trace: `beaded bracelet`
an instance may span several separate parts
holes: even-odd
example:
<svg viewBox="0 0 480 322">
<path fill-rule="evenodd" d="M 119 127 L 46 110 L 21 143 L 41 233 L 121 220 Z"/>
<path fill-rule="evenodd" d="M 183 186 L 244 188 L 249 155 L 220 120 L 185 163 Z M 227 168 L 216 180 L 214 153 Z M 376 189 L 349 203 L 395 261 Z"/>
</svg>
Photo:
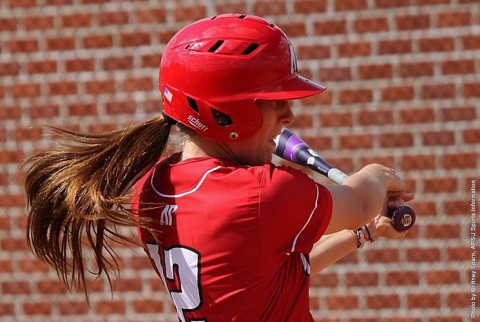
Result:
<svg viewBox="0 0 480 322">
<path fill-rule="evenodd" d="M 362 230 L 361 228 L 351 232 L 357 237 L 357 249 L 359 249 L 363 248 L 364 245 L 367 240 L 364 235 Z"/>
</svg>

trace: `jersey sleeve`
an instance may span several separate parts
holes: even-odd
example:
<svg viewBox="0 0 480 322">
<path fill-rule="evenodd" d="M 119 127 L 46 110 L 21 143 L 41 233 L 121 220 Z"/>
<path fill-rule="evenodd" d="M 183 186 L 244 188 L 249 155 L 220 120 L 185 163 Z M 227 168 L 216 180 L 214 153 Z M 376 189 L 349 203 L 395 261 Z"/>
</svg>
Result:
<svg viewBox="0 0 480 322">
<path fill-rule="evenodd" d="M 324 233 L 330 221 L 332 213 L 332 198 L 330 192 L 322 185 L 316 182 L 303 172 L 289 167 L 277 167 L 272 165 L 263 175 L 261 185 L 259 218 L 260 226 L 260 237 L 266 253 L 282 254 L 296 252 L 309 253 L 314 245 Z"/>
</svg>

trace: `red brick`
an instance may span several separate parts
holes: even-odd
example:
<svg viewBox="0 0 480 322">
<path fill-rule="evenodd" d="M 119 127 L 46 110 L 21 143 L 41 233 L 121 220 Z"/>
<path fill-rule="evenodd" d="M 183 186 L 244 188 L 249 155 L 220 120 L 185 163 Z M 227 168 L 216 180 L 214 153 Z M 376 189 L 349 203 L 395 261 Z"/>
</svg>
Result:
<svg viewBox="0 0 480 322">
<path fill-rule="evenodd" d="M 457 179 L 455 178 L 434 178 L 430 179 L 427 178 L 423 179 L 424 185 L 424 191 L 432 193 L 447 192 L 456 192 L 458 188 Z"/>
<path fill-rule="evenodd" d="M 478 167 L 477 166 L 478 154 L 476 153 L 457 153 L 453 154 L 444 154 L 442 157 L 442 164 L 443 168 L 448 169 L 466 169 L 470 168 L 474 169 Z"/>
<path fill-rule="evenodd" d="M 124 11 L 115 11 L 107 12 L 103 11 L 105 12 L 100 12 L 98 15 L 98 23 L 101 25 L 121 25 L 128 24 L 129 17 L 128 16 L 128 12 Z"/>
<path fill-rule="evenodd" d="M 138 10 L 135 14 L 135 18 L 136 22 L 141 23 L 162 23 L 166 22 L 167 16 L 167 10 L 163 8 L 158 8 L 154 9 L 142 9 Z M 245 10 L 243 11 L 228 11 L 231 12 L 245 12 Z"/>
<path fill-rule="evenodd" d="M 26 141 L 24 140 L 33 141 L 40 140 L 42 137 L 43 129 L 40 127 L 30 126 L 32 127 L 18 127 L 14 129 L 13 135 L 16 141 Z"/>
<path fill-rule="evenodd" d="M 433 271 L 428 271 L 426 274 L 426 280 L 428 284 L 435 285 L 440 285 L 457 284 L 461 283 L 461 279 L 460 272 L 453 270 L 437 270 Z"/>
<path fill-rule="evenodd" d="M 36 7 L 37 5 L 37 1 L 35 0 L 8 0 L 8 6 L 12 8 L 21 8 Z"/>
<path fill-rule="evenodd" d="M 117 123 L 96 123 L 94 124 L 89 125 L 88 129 L 88 133 L 105 133 L 120 129 Z"/>
<path fill-rule="evenodd" d="M 480 82 L 476 82 L 478 83 L 465 83 L 463 87 L 463 94 L 466 98 L 479 97 L 480 97 L 480 92 L 479 85 L 480 87 Z"/>
<path fill-rule="evenodd" d="M 375 5 L 376 3 L 376 7 L 381 8 L 388 8 L 405 7 L 409 6 L 409 0 L 376 0 Z"/>
<path fill-rule="evenodd" d="M 347 81 L 352 80 L 352 76 L 351 69 L 350 67 L 325 67 L 320 69 L 318 72 L 319 73 L 319 77 L 323 82 L 328 83 L 332 81 Z"/>
<path fill-rule="evenodd" d="M 462 47 L 463 49 L 470 50 L 480 49 L 480 35 L 467 35 L 461 37 Z"/>
<path fill-rule="evenodd" d="M 456 94 L 455 88 L 455 84 L 428 84 L 422 86 L 422 94 L 421 94 L 423 99 L 450 99 L 455 98 Z"/>
<path fill-rule="evenodd" d="M 437 38 L 423 38 L 419 40 L 419 47 L 421 52 L 449 52 L 454 50 L 454 39 L 449 37 L 439 37 Z"/>
<path fill-rule="evenodd" d="M 334 273 L 330 273 L 322 272 L 318 274 L 311 277 L 310 287 L 327 287 L 331 288 L 336 287 L 339 285 L 339 279 L 338 274 Z"/>
<path fill-rule="evenodd" d="M 396 39 L 394 40 L 383 40 L 379 41 L 378 47 L 378 51 L 380 55 L 401 54 L 411 53 L 413 49 L 413 45 L 411 40 L 410 39 L 406 40 Z"/>
<path fill-rule="evenodd" d="M 334 7 L 335 11 L 345 11 L 362 10 L 367 9 L 368 3 L 367 5 L 367 0 L 335 0 L 334 3 Z"/>
<path fill-rule="evenodd" d="M 471 260 L 471 249 L 468 247 L 461 246 L 463 247 L 448 247 L 446 251 L 447 252 L 447 256 L 446 261 L 452 262 L 457 261 L 461 261 L 466 262 L 467 260 Z M 466 211 L 462 214 L 465 215 Z"/>
<path fill-rule="evenodd" d="M 273 16 L 282 15 L 287 14 L 285 2 L 276 0 L 272 1 L 256 1 L 253 6 L 254 8 L 254 14 L 260 16 L 275 15 Z"/>
<path fill-rule="evenodd" d="M 53 29 L 54 27 L 54 17 L 45 15 L 46 16 L 26 16 L 24 19 L 24 24 L 26 29 L 29 30 L 40 30 Z"/>
<path fill-rule="evenodd" d="M 394 86 L 383 88 L 381 91 L 381 100 L 384 101 L 393 101 L 412 100 L 414 97 L 414 91 L 413 86 L 407 85 L 403 85 L 405 86 Z"/>
<path fill-rule="evenodd" d="M 40 90 L 40 84 L 30 83 L 26 84 L 14 84 L 12 87 L 12 94 L 14 97 L 21 98 L 19 97 L 30 98 L 39 97 L 41 93 Z"/>
<path fill-rule="evenodd" d="M 22 161 L 24 157 L 24 152 L 20 149 L 2 149 L 4 150 L 0 150 L 0 164 L 13 163 L 18 163 Z"/>
<path fill-rule="evenodd" d="M 76 13 L 69 15 L 61 16 L 61 25 L 62 27 L 71 28 L 90 27 L 92 24 L 92 14 L 88 13 Z"/>
<path fill-rule="evenodd" d="M 93 36 L 89 36 L 83 39 L 84 47 L 87 48 L 108 48 L 113 47 L 113 36 L 111 35 L 97 35 Z"/>
<path fill-rule="evenodd" d="M 31 290 L 30 285 L 28 281 L 14 280 L 15 281 L 10 281 L 2 282 L 1 285 L 2 294 L 4 295 L 8 294 L 13 295 L 27 294 L 31 294 Z"/>
<path fill-rule="evenodd" d="M 461 238 L 461 227 L 456 224 L 431 224 L 426 226 L 425 233 L 425 238 L 436 239 L 440 239 L 444 240 L 449 239 L 456 239 Z"/>
<path fill-rule="evenodd" d="M 90 103 L 92 104 L 88 104 L 74 103 L 76 104 L 72 104 L 68 105 L 68 114 L 71 116 L 77 116 L 96 115 L 98 113 L 96 104 Z"/>
<path fill-rule="evenodd" d="M 325 301 L 326 299 L 326 305 L 329 310 L 351 310 L 359 308 L 359 300 L 357 296 L 351 295 L 343 295 L 345 296 L 337 295 L 327 295 Z"/>
<path fill-rule="evenodd" d="M 401 168 L 408 171 L 409 170 L 423 170 L 434 169 L 436 168 L 436 164 L 435 157 L 434 155 L 404 155 L 401 160 Z"/>
<path fill-rule="evenodd" d="M 95 80 L 93 81 L 89 81 L 85 83 L 85 87 L 87 94 L 91 94 L 114 93 L 116 89 L 115 81 L 113 80 Z"/>
<path fill-rule="evenodd" d="M 434 64 L 431 62 L 415 62 L 411 63 L 403 63 L 399 64 L 399 69 L 398 67 L 399 75 L 402 77 L 412 77 L 433 76 L 434 74 Z"/>
<path fill-rule="evenodd" d="M 467 202 L 458 200 L 449 200 L 444 202 L 444 212 L 446 215 L 453 216 L 463 216 L 468 213 L 470 212 L 470 204 L 467 204 Z"/>
<path fill-rule="evenodd" d="M 17 29 L 18 23 L 18 19 L 14 18 L 3 17 L 1 18 L 0 19 L 0 32 L 5 31 L 14 31 Z"/>
<path fill-rule="evenodd" d="M 185 21 L 195 21 L 203 18 L 207 16 L 207 12 L 205 6 L 200 5 L 190 6 L 185 6 L 177 5 L 174 10 L 174 17 L 176 22 Z M 258 13 L 257 10 L 262 8 L 262 4 L 257 2 L 255 5 L 254 11 L 258 16 L 262 16 L 265 14 Z M 274 14 L 277 12 L 274 10 L 279 4 L 275 5 L 275 3 L 270 2 L 272 11 L 268 14 Z"/>
<path fill-rule="evenodd" d="M 418 285 L 420 282 L 420 277 L 418 272 L 416 271 L 400 270 L 402 271 L 390 271 L 386 272 L 385 281 L 386 285 L 392 286 L 399 285 Z"/>
<path fill-rule="evenodd" d="M 379 295 L 368 295 L 366 296 L 367 306 L 368 308 L 381 310 L 392 309 L 398 309 L 400 306 L 400 299 L 398 295 L 394 294 L 383 294 Z"/>
<path fill-rule="evenodd" d="M 95 68 L 95 63 L 94 59 L 90 58 L 85 58 L 87 59 L 78 59 L 66 60 L 65 65 L 67 73 L 68 72 L 76 72 L 89 71 L 93 71 Z"/>
<path fill-rule="evenodd" d="M 307 36 L 307 28 L 305 22 L 301 21 L 302 22 L 289 22 L 284 24 L 280 23 L 277 24 L 279 28 L 281 28 L 284 32 L 286 34 L 291 38 L 294 37 L 298 37 Z"/>
<path fill-rule="evenodd" d="M 0 63 L 0 77 L 3 76 L 17 76 L 20 72 L 20 64 L 17 62 L 8 62 L 4 63 Z"/>
<path fill-rule="evenodd" d="M 57 304 L 58 309 L 60 313 L 62 316 L 75 315 L 85 315 L 89 312 L 89 308 L 88 304 L 84 301 L 71 301 L 65 302 L 65 301 Z"/>
<path fill-rule="evenodd" d="M 59 115 L 59 106 L 57 105 L 33 105 L 29 107 L 29 114 L 30 118 L 34 119 L 43 118 L 50 118 L 55 117 Z M 0 115 L 1 113 L 1 108 L 0 110 Z"/>
<path fill-rule="evenodd" d="M 301 45 L 303 46 L 298 46 L 298 48 L 296 48 L 297 56 L 298 54 L 298 59 L 312 59 L 329 58 L 331 54 L 330 51 L 330 46 L 324 45 Z"/>
<path fill-rule="evenodd" d="M 0 260 L 0 272 L 3 273 L 13 273 L 13 261 L 10 259 L 6 260 Z M 1 312 L 0 314 L 1 317 Z M 1 308 L 0 310 L 1 311 Z"/>
<path fill-rule="evenodd" d="M 56 37 L 48 38 L 46 39 L 47 45 L 48 50 L 55 51 L 55 50 L 62 51 L 72 50 L 76 49 L 75 42 L 76 39 L 72 36 L 70 37 L 66 36 L 64 37 Z"/>
<path fill-rule="evenodd" d="M 327 1 L 325 0 L 295 0 L 293 6 L 295 14 L 296 13 L 308 14 L 311 13 L 317 13 L 326 12 L 327 8 Z"/>
<path fill-rule="evenodd" d="M 435 262 L 439 262 L 440 260 L 440 249 L 436 248 L 416 248 L 414 249 L 407 249 L 407 261 L 410 262 L 414 262 L 418 263 L 422 262 L 426 263 Z"/>
<path fill-rule="evenodd" d="M 121 46 L 128 47 L 134 47 L 146 45 L 150 45 L 151 44 L 151 40 L 150 33 L 146 32 L 141 32 L 136 32 L 126 33 L 120 34 L 120 38 Z"/>
<path fill-rule="evenodd" d="M 57 71 L 57 62 L 55 61 L 29 61 L 27 65 L 27 70 L 29 74 L 43 74 L 56 73 Z"/>
<path fill-rule="evenodd" d="M 465 310 L 465 308 L 470 307 L 471 303 L 471 294 L 469 293 L 454 292 L 449 294 L 448 295 L 448 303 L 449 307 L 454 309 L 456 308 Z"/>
<path fill-rule="evenodd" d="M 331 149 L 333 145 L 331 136 L 318 136 L 312 137 L 304 136 L 304 139 L 307 144 L 312 147 L 312 149 L 320 151 L 326 150 L 330 150 Z"/>
<path fill-rule="evenodd" d="M 50 315 L 52 312 L 52 303 L 44 301 L 45 302 L 31 302 L 23 303 L 23 311 L 28 315 Z"/>
<path fill-rule="evenodd" d="M 140 78 L 131 78 L 126 80 L 123 84 L 123 89 L 128 92 L 139 91 L 148 91 L 153 90 L 154 87 L 152 78 L 150 77 L 144 77 Z"/>
<path fill-rule="evenodd" d="M 337 113 L 333 112 L 326 112 L 320 114 L 319 119 L 322 127 L 331 127 L 352 126 L 353 124 L 353 117 L 351 112 L 341 112 Z"/>
<path fill-rule="evenodd" d="M 368 18 L 358 19 L 354 21 L 354 30 L 359 33 L 375 32 L 388 31 L 388 22 L 387 18 L 381 17 L 377 17 L 375 18 Z"/>
<path fill-rule="evenodd" d="M 364 135 L 344 135 L 340 136 L 340 148 L 343 149 L 353 149 L 372 148 L 373 146 L 373 136 L 371 135 L 366 134 Z"/>
<path fill-rule="evenodd" d="M 315 35 L 323 36 L 327 35 L 344 34 L 347 32 L 346 20 L 322 20 L 317 22 L 316 23 L 315 21 L 313 26 Z"/>
<path fill-rule="evenodd" d="M 48 93 L 53 96 L 56 95 L 73 95 L 78 94 L 77 83 L 78 82 L 73 82 L 65 81 L 63 82 L 55 82 L 48 84 Z"/>
<path fill-rule="evenodd" d="M 142 61 L 141 67 L 144 68 L 158 68 L 160 65 L 161 58 L 161 54 L 152 54 L 150 55 L 143 55 L 141 58 L 141 63 Z"/>
<path fill-rule="evenodd" d="M 106 105 L 106 110 L 107 114 L 114 114 L 112 115 L 121 114 L 134 114 L 136 110 L 136 106 L 135 102 L 131 101 L 124 101 L 122 102 L 108 102 Z"/>
<path fill-rule="evenodd" d="M 345 276 L 345 283 L 347 287 L 364 286 L 364 287 L 377 286 L 379 281 L 379 277 L 378 273 L 374 272 L 366 272 L 362 273 L 347 273 Z"/>
<path fill-rule="evenodd" d="M 290 126 L 293 128 L 301 128 L 299 129 L 305 128 L 309 128 L 313 126 L 313 118 L 311 114 L 302 114 L 295 116 L 295 120 Z"/>
<path fill-rule="evenodd" d="M 109 57 L 103 60 L 103 63 L 104 69 L 108 71 L 117 70 L 127 69 L 128 70 L 133 69 L 133 57 L 131 56 L 125 56 L 121 57 Z"/>
<path fill-rule="evenodd" d="M 17 39 L 13 40 L 10 40 L 9 43 L 10 52 L 13 53 L 30 53 L 39 51 L 39 47 L 38 40 L 34 39 Z"/>
<path fill-rule="evenodd" d="M 125 302 L 120 300 L 112 300 L 108 301 L 104 300 L 102 300 L 95 303 L 96 305 L 96 310 L 95 308 L 96 313 L 101 314 L 123 314 L 127 311 L 126 310 Z"/>
<path fill-rule="evenodd" d="M 340 57 L 349 57 L 364 56 L 368 56 L 370 55 L 372 51 L 370 42 L 348 42 L 346 43 L 340 43 L 338 46 L 338 53 Z"/>
<path fill-rule="evenodd" d="M 360 125 L 368 126 L 371 125 L 382 125 L 393 124 L 393 111 L 391 110 L 371 110 L 369 111 L 363 111 L 359 113 L 359 121 Z"/>
<path fill-rule="evenodd" d="M 467 129 L 463 131 L 463 139 L 465 143 L 470 144 L 480 143 L 480 129 Z"/>
<path fill-rule="evenodd" d="M 15 316 L 15 307 L 13 303 L 7 303 L 3 302 L 5 303 L 0 303 L 0 317 L 5 316 L 11 316 L 9 317 Z"/>
<path fill-rule="evenodd" d="M 474 106 L 452 106 L 454 107 L 443 108 L 441 111 L 441 120 L 445 122 L 452 121 L 467 121 L 476 119 L 477 115 L 476 110 Z"/>
<path fill-rule="evenodd" d="M 359 66 L 359 78 L 362 79 L 367 80 L 372 79 L 391 78 L 393 75 L 393 69 L 391 64 L 373 64 L 371 65 L 365 65 Z"/>
<path fill-rule="evenodd" d="M 60 280 L 54 279 L 56 280 L 50 280 L 47 279 L 39 281 L 36 285 L 36 288 L 40 294 L 66 294 L 67 290 L 65 285 Z"/>
<path fill-rule="evenodd" d="M 425 14 L 417 14 L 413 15 L 397 16 L 395 20 L 396 24 L 398 30 L 409 30 L 422 29 L 426 29 L 430 28 L 430 19 L 429 15 Z"/>
<path fill-rule="evenodd" d="M 339 95 L 339 99 L 341 104 L 346 104 L 344 105 L 359 103 L 368 103 L 373 101 L 373 94 L 371 89 L 343 89 L 345 90 L 340 90 Z"/>
<path fill-rule="evenodd" d="M 450 60 L 441 62 L 442 73 L 445 75 L 459 74 L 462 75 L 467 74 L 471 74 L 475 73 L 475 61 L 470 59 L 464 59 L 460 60 Z"/>
<path fill-rule="evenodd" d="M 31 257 L 29 258 L 25 258 L 21 259 L 18 261 L 20 270 L 20 272 L 30 273 L 39 272 L 47 272 L 51 270 L 51 267 L 47 264 L 35 258 Z"/>
<path fill-rule="evenodd" d="M 437 22 L 439 27 L 450 27 L 463 26 L 467 26 L 472 24 L 472 20 L 471 13 L 469 12 L 444 12 L 446 13 L 441 13 L 437 15 Z"/>
<path fill-rule="evenodd" d="M 385 133 L 380 135 L 380 146 L 385 148 L 402 147 L 408 147 L 413 146 L 414 142 L 414 137 L 412 133 Z"/>
<path fill-rule="evenodd" d="M 21 108 L 17 106 L 0 106 L 0 120 L 9 120 L 20 119 L 20 118 L 22 114 Z"/>
<path fill-rule="evenodd" d="M 427 146 L 440 145 L 453 145 L 455 142 L 455 134 L 453 131 L 449 131 L 445 130 L 446 131 L 429 131 L 422 134 L 422 139 L 423 145 Z"/>
<path fill-rule="evenodd" d="M 433 123 L 435 120 L 435 113 L 433 108 L 427 107 L 422 107 L 420 108 L 413 108 L 405 109 L 400 111 L 400 120 L 402 124 L 407 124 L 428 123 Z"/>
<path fill-rule="evenodd" d="M 439 308 L 441 305 L 441 299 L 439 294 L 426 293 L 422 293 L 420 294 L 408 294 L 407 297 L 407 304 L 409 308 L 425 308 L 423 309 L 432 308 Z"/>
</svg>

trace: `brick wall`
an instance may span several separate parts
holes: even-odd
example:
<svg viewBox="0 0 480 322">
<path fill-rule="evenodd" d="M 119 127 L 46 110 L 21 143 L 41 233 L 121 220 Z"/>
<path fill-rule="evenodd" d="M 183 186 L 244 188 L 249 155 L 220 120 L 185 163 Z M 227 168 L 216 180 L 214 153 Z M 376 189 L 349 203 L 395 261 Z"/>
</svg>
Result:
<svg viewBox="0 0 480 322">
<path fill-rule="evenodd" d="M 51 141 L 41 124 L 57 125 L 83 131 L 98 132 L 122 127 L 129 122 L 146 119 L 161 111 L 160 95 L 157 91 L 157 67 L 166 41 L 179 29 L 193 20 L 223 12 L 244 12 L 263 16 L 282 27 L 295 45 L 302 73 L 326 85 L 328 92 L 295 103 L 296 122 L 292 128 L 333 163 L 351 173 L 369 162 L 380 162 L 397 169 L 417 195 L 414 203 L 419 216 L 417 225 L 403 241 L 380 241 L 354 253 L 312 280 L 311 307 L 317 321 L 469 321 L 471 300 L 470 279 L 471 181 L 479 183 L 480 121 L 480 3 L 476 0 L 319 0 L 225 1 L 133 0 L 1 0 L 0 8 L 0 321 L 176 321 L 174 310 L 141 250 L 120 247 L 122 278 L 114 281 L 115 289 L 112 296 L 104 280 L 94 282 L 90 306 L 86 305 L 82 292 L 68 293 L 50 268 L 39 262 L 28 252 L 25 240 L 26 212 L 19 163 L 34 152 L 50 146 Z"/>
</svg>

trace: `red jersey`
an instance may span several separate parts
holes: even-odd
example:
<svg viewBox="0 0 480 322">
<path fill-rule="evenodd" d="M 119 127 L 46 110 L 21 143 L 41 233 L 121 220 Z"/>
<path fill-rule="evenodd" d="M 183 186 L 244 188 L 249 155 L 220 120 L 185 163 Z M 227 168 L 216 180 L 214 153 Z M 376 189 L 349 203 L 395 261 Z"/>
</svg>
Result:
<svg viewBox="0 0 480 322">
<path fill-rule="evenodd" d="M 160 162 L 137 183 L 135 196 L 132 205 L 137 215 L 152 217 L 158 232 L 154 236 L 146 230 L 138 230 L 146 251 L 176 306 L 180 321 L 313 321 L 309 308 L 309 265 L 308 254 L 326 229 L 331 218 L 332 206 L 331 196 L 326 188 L 310 179 L 307 175 L 295 169 L 268 164 L 261 166 L 245 166 L 209 157 L 192 158 L 180 162 L 177 154 Z"/>
</svg>

